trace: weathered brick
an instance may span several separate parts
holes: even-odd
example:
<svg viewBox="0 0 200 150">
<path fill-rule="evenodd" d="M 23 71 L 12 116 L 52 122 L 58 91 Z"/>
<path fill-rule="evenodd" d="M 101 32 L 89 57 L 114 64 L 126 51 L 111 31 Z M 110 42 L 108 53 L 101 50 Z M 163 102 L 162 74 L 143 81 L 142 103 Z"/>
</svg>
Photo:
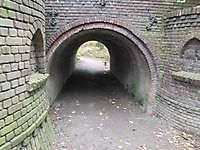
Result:
<svg viewBox="0 0 200 150">
<path fill-rule="evenodd" d="M 22 45 L 23 44 L 22 39 L 23 38 L 17 37 L 6 37 L 6 44 L 9 45 Z"/>
<path fill-rule="evenodd" d="M 0 137 L 0 146 L 3 145 L 6 141 L 5 137 Z"/>
<path fill-rule="evenodd" d="M 19 81 L 19 85 L 21 85 L 25 84 L 25 78 L 20 78 Z"/>
<path fill-rule="evenodd" d="M 21 117 L 21 113 L 22 112 L 18 111 L 16 112 L 15 112 L 13 116 L 14 116 L 14 119 L 15 121 Z"/>
<path fill-rule="evenodd" d="M 6 45 L 6 38 L 4 37 L 0 37 L 0 47 L 2 45 Z"/>
<path fill-rule="evenodd" d="M 22 21 L 23 19 L 23 13 L 18 12 L 16 13 L 17 19 L 17 20 Z"/>
<path fill-rule="evenodd" d="M 2 70 L 5 74 L 6 73 L 11 71 L 11 67 L 10 64 L 3 64 L 2 66 Z"/>
<path fill-rule="evenodd" d="M 6 108 L 10 107 L 12 104 L 12 100 L 10 99 L 3 101 L 3 107 Z"/>
<path fill-rule="evenodd" d="M 12 114 L 17 111 L 21 109 L 22 107 L 22 103 L 18 103 L 14 105 L 12 105 L 12 106 L 8 108 L 8 113 L 11 114 Z"/>
<path fill-rule="evenodd" d="M 5 122 L 2 118 L 2 120 L 0 120 L 0 129 L 5 126 Z"/>
<path fill-rule="evenodd" d="M 20 70 L 24 69 L 24 62 L 19 62 L 19 68 Z"/>
<path fill-rule="evenodd" d="M 15 122 L 14 121 L 13 115 L 9 115 L 11 116 L 7 116 L 5 119 L 5 124 L 7 125 L 13 123 L 11 122 Z"/>
<path fill-rule="evenodd" d="M 3 46 L 2 49 L 2 54 L 10 54 L 11 52 L 11 48 L 8 46 Z"/>
<path fill-rule="evenodd" d="M 17 123 L 15 122 L 14 122 L 11 124 L 6 126 L 0 130 L 0 135 L 3 136 L 12 131 L 17 127 Z"/>
<path fill-rule="evenodd" d="M 8 14 L 7 9 L 3 8 L 0 8 L 0 16 L 3 17 L 8 17 Z"/>
<path fill-rule="evenodd" d="M 30 54 L 22 54 L 22 59 L 23 61 L 30 60 Z"/>
<path fill-rule="evenodd" d="M 11 53 L 13 54 L 17 54 L 18 52 L 18 46 L 11 46 Z"/>
<path fill-rule="evenodd" d="M 28 7 L 23 5 L 20 5 L 20 11 L 28 14 L 31 14 L 31 8 Z"/>
<path fill-rule="evenodd" d="M 3 92 L 0 93 L 0 101 L 13 97 L 15 94 L 15 90 L 14 89 L 10 89 L 10 90 Z"/>
<path fill-rule="evenodd" d="M 14 88 L 18 86 L 19 84 L 18 85 L 18 80 L 12 80 L 11 83 L 11 87 Z"/>
<path fill-rule="evenodd" d="M 26 85 L 23 85 L 16 88 L 16 94 L 19 94 L 26 91 Z"/>
<path fill-rule="evenodd" d="M 14 138 L 15 134 L 14 135 L 14 131 L 11 132 L 6 135 L 6 140 L 9 141 L 13 138 Z"/>
<path fill-rule="evenodd" d="M 22 133 L 22 127 L 21 126 L 16 129 L 15 130 L 15 135 L 18 135 Z"/>
<path fill-rule="evenodd" d="M 20 68 L 18 68 L 18 63 L 12 63 L 11 65 L 11 69 L 12 71 L 16 71 Z"/>
<path fill-rule="evenodd" d="M 12 1 L 8 0 L 4 0 L 3 2 L 2 0 L 2 6 L 8 9 L 12 9 L 16 10 L 20 9 L 18 7 L 18 4 Z"/>
<path fill-rule="evenodd" d="M 8 18 L 15 19 L 16 19 L 16 12 L 11 10 L 8 10 Z"/>
<path fill-rule="evenodd" d="M 13 20 L 10 19 L 0 18 L 0 26 L 5 27 L 14 27 L 14 25 Z"/>
<path fill-rule="evenodd" d="M 0 82 L 6 81 L 6 75 L 4 74 L 0 74 Z"/>
<path fill-rule="evenodd" d="M 20 101 L 19 100 L 18 96 L 14 96 L 11 100 L 12 100 L 12 104 L 16 104 Z"/>
<path fill-rule="evenodd" d="M 7 80 L 12 80 L 20 77 L 21 76 L 21 72 L 19 71 L 16 71 L 12 72 L 6 73 L 7 77 Z"/>
<path fill-rule="evenodd" d="M 9 63 L 14 61 L 14 56 L 12 55 L 0 55 L 0 64 L 3 63 Z"/>
<path fill-rule="evenodd" d="M 10 142 L 6 142 L 5 144 L 0 147 L 1 150 L 11 150 L 12 148 L 11 147 L 11 143 Z"/>
<path fill-rule="evenodd" d="M 1 26 L 0 31 L 0 35 L 3 36 L 8 36 L 8 28 L 2 28 Z M 1 8 L 0 7 L 0 9 L 1 9 Z M 0 12 L 0 14 L 1 14 L 1 13 Z"/>
<path fill-rule="evenodd" d="M 12 38 L 12 36 L 17 36 L 17 30 L 12 28 L 10 28 L 9 30 L 9 34 Z"/>
<path fill-rule="evenodd" d="M 7 116 L 7 111 L 8 110 L 4 109 L 0 111 L 0 119 L 1 119 Z"/>
</svg>

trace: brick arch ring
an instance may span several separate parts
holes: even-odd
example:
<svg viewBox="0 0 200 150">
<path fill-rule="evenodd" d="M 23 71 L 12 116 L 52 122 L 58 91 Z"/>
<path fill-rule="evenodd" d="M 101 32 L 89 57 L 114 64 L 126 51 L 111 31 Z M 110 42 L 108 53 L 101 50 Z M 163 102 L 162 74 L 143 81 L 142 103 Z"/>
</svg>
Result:
<svg viewBox="0 0 200 150">
<path fill-rule="evenodd" d="M 158 61 L 157 57 L 155 54 L 155 49 L 151 42 L 146 40 L 142 35 L 142 33 L 138 32 L 134 26 L 128 23 L 108 18 L 100 18 L 94 17 L 96 18 L 91 18 L 80 21 L 77 21 L 70 24 L 68 24 L 60 28 L 47 42 L 46 48 L 47 48 L 46 54 L 47 62 L 48 63 L 58 47 L 61 44 L 67 39 L 79 32 L 88 30 L 93 29 L 105 29 L 113 31 L 118 33 L 129 39 L 131 41 L 138 46 L 145 58 L 148 64 L 149 69 L 151 77 L 151 89 L 149 95 L 149 102 L 153 103 L 155 102 L 156 94 L 156 90 L 158 85 L 157 80 L 157 76 L 158 65 L 157 67 Z"/>
</svg>

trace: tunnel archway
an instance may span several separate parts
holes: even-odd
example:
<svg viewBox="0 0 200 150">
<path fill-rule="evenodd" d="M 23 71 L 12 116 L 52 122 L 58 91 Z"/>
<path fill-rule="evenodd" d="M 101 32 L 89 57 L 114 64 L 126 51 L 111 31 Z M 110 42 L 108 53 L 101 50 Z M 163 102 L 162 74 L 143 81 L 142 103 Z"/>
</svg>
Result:
<svg viewBox="0 0 200 150">
<path fill-rule="evenodd" d="M 74 63 L 76 52 L 79 46 L 84 43 L 88 41 L 93 40 L 98 41 L 102 43 L 108 48 L 110 55 L 111 66 L 110 67 L 112 73 L 128 90 L 131 93 L 142 103 L 146 103 L 148 101 L 154 101 L 155 96 L 156 82 L 157 77 L 155 64 L 153 55 L 141 39 L 132 32 L 126 28 L 113 23 L 97 21 L 87 22 L 85 23 L 81 22 L 80 24 L 76 23 L 75 22 L 74 26 L 71 25 L 60 30 L 55 36 L 50 39 L 49 46 L 47 53 L 48 63 L 48 70 L 50 74 L 50 77 L 48 81 L 48 91 L 49 91 L 51 100 L 54 100 L 66 81 L 72 73 L 74 68 Z"/>
</svg>

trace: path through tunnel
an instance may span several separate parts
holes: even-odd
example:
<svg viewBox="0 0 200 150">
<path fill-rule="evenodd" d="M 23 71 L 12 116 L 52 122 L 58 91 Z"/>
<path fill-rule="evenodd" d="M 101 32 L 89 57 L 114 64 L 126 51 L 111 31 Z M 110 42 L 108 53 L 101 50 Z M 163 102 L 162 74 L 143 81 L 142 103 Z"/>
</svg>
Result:
<svg viewBox="0 0 200 150">
<path fill-rule="evenodd" d="M 48 90 L 50 95 L 51 101 L 54 101 L 59 93 L 74 71 L 75 65 L 75 59 L 78 48 L 85 42 L 93 40 L 98 41 L 104 44 L 108 49 L 110 56 L 110 71 L 113 76 L 134 96 L 139 103 L 144 104 L 148 103 L 148 97 L 151 90 L 152 83 L 151 82 L 151 74 L 147 60 L 144 54 L 137 44 L 135 43 L 127 37 L 113 30 L 95 28 L 97 29 L 93 29 L 83 30 L 79 32 L 74 34 L 61 42 L 55 50 L 49 59 L 49 70 L 50 76 L 48 82 Z"/>
<path fill-rule="evenodd" d="M 57 44 L 50 55 L 47 55 L 49 59 L 49 72 L 50 76 L 48 80 L 48 92 L 53 103 L 51 108 L 50 115 L 54 127 L 55 133 L 53 140 L 53 149 L 61 150 L 66 149 L 92 149 L 98 150 L 107 149 L 140 149 L 142 147 L 149 149 L 166 149 L 170 148 L 175 149 L 173 144 L 169 146 L 168 139 L 168 135 L 164 135 L 164 140 L 160 141 L 155 134 L 158 130 L 160 133 L 160 123 L 156 118 L 146 114 L 140 106 L 148 102 L 149 93 L 151 92 L 153 82 L 152 78 L 152 64 L 149 60 L 150 58 L 145 51 L 145 47 L 142 42 L 138 39 L 131 40 L 128 34 L 119 33 L 124 30 L 113 30 L 106 28 L 94 28 L 92 24 L 92 28 L 79 30 L 74 33 L 69 30 L 60 37 L 55 44 Z M 81 45 L 88 41 L 97 41 L 103 43 L 108 49 L 110 57 L 110 70 L 105 72 L 103 64 L 86 59 L 82 60 L 82 63 L 77 64 L 76 57 L 77 51 Z M 167 129 L 164 125 L 164 130 Z"/>
</svg>

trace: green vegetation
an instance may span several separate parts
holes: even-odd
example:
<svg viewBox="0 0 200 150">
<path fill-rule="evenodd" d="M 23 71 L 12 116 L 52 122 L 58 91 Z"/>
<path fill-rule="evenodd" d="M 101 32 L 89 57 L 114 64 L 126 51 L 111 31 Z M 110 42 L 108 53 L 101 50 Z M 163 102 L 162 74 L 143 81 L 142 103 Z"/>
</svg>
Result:
<svg viewBox="0 0 200 150">
<path fill-rule="evenodd" d="M 90 57 L 101 59 L 108 64 L 110 63 L 110 56 L 108 50 L 105 45 L 97 41 L 89 41 L 85 43 L 80 46 L 78 50 L 76 55 L 77 59 L 80 59 L 81 56 Z"/>
<path fill-rule="evenodd" d="M 186 0 L 177 0 L 177 3 L 186 3 Z"/>
</svg>

